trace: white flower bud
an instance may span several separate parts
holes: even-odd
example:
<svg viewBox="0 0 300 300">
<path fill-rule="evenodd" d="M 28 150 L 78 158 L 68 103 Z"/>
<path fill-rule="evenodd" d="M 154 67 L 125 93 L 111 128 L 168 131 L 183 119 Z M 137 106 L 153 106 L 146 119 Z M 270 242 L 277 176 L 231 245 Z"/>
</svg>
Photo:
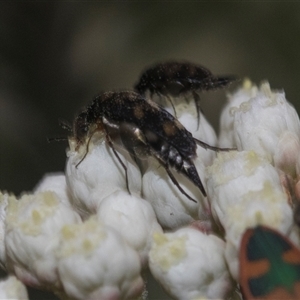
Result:
<svg viewBox="0 0 300 300">
<path fill-rule="evenodd" d="M 220 152 L 217 157 L 212 166 L 207 168 L 207 191 L 209 200 L 211 204 L 212 213 L 220 222 L 224 227 L 227 217 L 227 211 L 229 207 L 238 203 L 244 195 L 251 191 L 257 191 L 262 189 L 266 180 L 270 181 L 275 189 L 282 191 L 279 175 L 275 168 L 265 159 L 256 154 L 254 151 L 245 151 L 241 152 L 233 151 L 227 152 Z"/>
<path fill-rule="evenodd" d="M 199 126 L 197 129 L 198 123 L 196 109 L 193 103 L 187 104 L 182 102 L 176 106 L 176 111 L 179 121 L 188 131 L 192 133 L 193 137 L 202 141 L 212 146 L 217 146 L 217 137 L 216 133 L 214 129 L 207 120 L 205 116 L 199 111 L 200 116 L 199 121 Z M 207 151 L 201 147 L 197 147 L 202 150 L 198 155 L 198 156 L 202 157 L 202 160 L 205 166 L 210 165 L 215 157 L 214 151 Z"/>
<path fill-rule="evenodd" d="M 77 152 L 75 149 L 76 145 L 75 140 L 70 140 L 70 149 L 67 154 L 68 158 L 66 166 L 66 179 L 72 195 L 73 204 L 84 217 L 92 213 L 96 213 L 99 204 L 101 200 L 118 190 L 127 190 L 126 185 L 125 171 L 110 147 L 108 146 L 101 133 L 95 133 L 88 144 L 89 150 L 86 155 L 86 145 L 82 145 Z M 130 193 L 140 195 L 141 189 L 141 173 L 137 166 L 131 158 L 127 151 L 116 147 L 119 156 L 127 169 Z"/>
<path fill-rule="evenodd" d="M 116 299 L 131 299 L 140 295 L 143 290 L 143 281 L 140 275 L 141 267 L 139 256 L 112 228 L 105 227 L 93 217 L 82 224 L 66 225 L 61 232 L 60 248 L 57 253 L 59 259 L 58 270 L 65 292 L 71 299 L 90 300 L 94 300 L 99 299 L 103 300 Z"/>
<path fill-rule="evenodd" d="M 59 200 L 64 204 L 70 206 L 71 200 L 70 192 L 67 186 L 66 182 L 66 178 L 64 174 L 65 173 L 48 173 L 43 176 L 43 177 L 34 189 L 34 194 L 46 191 L 51 191 L 56 193 L 58 197 Z"/>
<path fill-rule="evenodd" d="M 18 200 L 13 196 L 9 196 L 6 212 L 5 229 L 5 241 L 7 261 L 7 269 L 13 272 L 23 282 L 32 286 L 42 287 L 59 286 L 57 275 L 57 263 L 54 251 L 59 244 L 59 238 L 58 233 L 65 224 L 69 224 L 81 222 L 79 215 L 68 207 L 60 202 L 55 193 L 51 192 L 43 192 L 32 195 L 24 195 Z"/>
<path fill-rule="evenodd" d="M 224 249 L 225 243 L 220 239 L 213 235 L 206 235 L 192 228 L 182 228 L 173 233 L 161 234 L 162 233 L 154 234 L 154 242 L 151 250 L 149 254 L 149 266 L 152 274 L 162 285 L 169 294 L 176 299 L 187 300 L 200 298 L 215 299 L 223 298 L 228 292 L 231 287 L 231 282 L 224 258 Z"/>
<path fill-rule="evenodd" d="M 217 146 L 217 136 L 213 128 L 202 113 L 200 111 L 199 127 L 197 130 L 197 120 L 196 109 L 193 105 L 182 102 L 176 106 L 176 110 L 178 118 L 180 122 L 186 129 L 192 133 L 193 137 L 198 139 L 212 146 Z M 216 155 L 215 151 L 205 149 L 198 145 L 197 152 L 197 156 L 205 166 L 211 165 Z"/>
<path fill-rule="evenodd" d="M 227 98 L 227 105 L 223 108 L 220 119 L 220 123 L 219 146 L 221 147 L 236 147 L 236 143 L 233 129 L 234 127 L 234 110 L 242 103 L 256 96 L 258 90 L 257 86 L 252 84 L 252 83 L 249 79 L 245 79 L 242 87 L 238 89 L 232 94 L 228 94 Z"/>
<path fill-rule="evenodd" d="M 0 281 L 0 299 L 19 300 L 25 300 L 29 299 L 26 287 L 17 278 L 13 276 L 10 276 L 4 280 Z"/>
<path fill-rule="evenodd" d="M 180 192 L 178 188 L 174 184 L 169 177 L 166 171 L 156 160 L 149 158 L 148 168 L 143 177 L 143 197 L 149 202 L 150 202 L 156 214 L 158 221 L 163 228 L 174 229 L 188 224 L 195 220 L 198 220 L 198 216 L 199 210 L 205 210 L 205 199 L 198 188 L 189 180 L 184 176 L 173 169 L 170 169 L 179 184 L 186 193 L 194 199 L 198 201 L 197 203 L 193 202 Z M 194 162 L 200 177 L 200 178 L 204 180 L 204 167 L 200 160 L 196 159 Z M 203 182 L 204 188 L 205 186 L 205 182 Z"/>
<path fill-rule="evenodd" d="M 151 237 L 154 232 L 162 232 L 161 226 L 158 223 L 152 206 L 145 200 L 137 196 L 131 195 L 124 191 L 118 191 L 106 198 L 100 203 L 97 214 L 98 219 L 106 225 L 115 229 L 133 249 L 137 251 L 141 257 L 143 265 L 146 265 L 148 260 L 148 253 L 150 249 L 152 239 Z"/>
<path fill-rule="evenodd" d="M 294 177 L 296 176 L 296 166 L 300 151 L 300 123 L 298 115 L 293 106 L 286 100 L 284 92 L 274 91 L 270 89 L 269 83 L 262 83 L 256 96 L 248 101 L 243 103 L 234 111 L 234 134 L 236 143 L 239 150 L 254 150 L 259 154 L 265 157 L 274 165 Z"/>
<path fill-rule="evenodd" d="M 284 233 L 288 232 L 292 225 L 292 211 L 288 202 L 288 198 L 281 185 L 279 176 L 275 168 L 265 159 L 259 156 L 253 151 L 249 151 L 239 152 L 234 151 L 226 153 L 220 153 L 212 166 L 208 168 L 207 188 L 213 214 L 220 222 L 224 226 L 226 237 L 226 256 L 232 276 L 236 279 L 238 278 L 238 252 L 242 235 L 246 228 L 262 224 L 275 228 Z"/>
<path fill-rule="evenodd" d="M 6 210 L 8 203 L 8 199 L 9 195 L 6 193 L 2 194 L 2 192 L 0 192 L 0 267 L 5 270 L 6 268 L 6 259 L 5 242 L 4 244 L 5 236 L 5 226 Z"/>
<path fill-rule="evenodd" d="M 298 162 L 300 162 L 300 137 L 289 131 L 283 132 L 278 141 L 277 148 L 274 152 L 273 161 L 274 159 L 274 165 L 285 173 L 290 175 L 291 177 L 295 177 L 300 175 L 299 170 L 297 167 Z"/>
</svg>

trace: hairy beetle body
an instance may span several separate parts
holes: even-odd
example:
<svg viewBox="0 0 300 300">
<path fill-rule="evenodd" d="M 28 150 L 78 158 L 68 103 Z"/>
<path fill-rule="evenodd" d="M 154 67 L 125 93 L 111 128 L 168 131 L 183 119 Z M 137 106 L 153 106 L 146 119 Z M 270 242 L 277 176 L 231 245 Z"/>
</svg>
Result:
<svg viewBox="0 0 300 300">
<path fill-rule="evenodd" d="M 183 62 L 169 61 L 171 62 L 159 63 L 145 70 L 142 74 L 139 81 L 135 86 L 135 90 L 144 95 L 148 89 L 151 95 L 156 94 L 166 96 L 170 102 L 176 116 L 176 112 L 171 97 L 178 97 L 183 95 L 192 94 L 196 106 L 198 121 L 198 127 L 199 125 L 200 99 L 198 92 L 205 90 L 207 91 L 225 87 L 237 79 L 233 76 L 215 76 L 207 69 L 205 67 L 187 62 Z"/>
<path fill-rule="evenodd" d="M 192 134 L 175 118 L 172 115 L 152 101 L 148 101 L 141 95 L 133 91 L 124 91 L 122 92 L 107 92 L 98 96 L 93 100 L 92 104 L 77 116 L 74 123 L 74 134 L 78 145 L 83 144 L 88 136 L 89 139 L 96 131 L 104 131 L 107 143 L 111 148 L 126 172 L 126 168 L 113 146 L 114 143 L 119 143 L 129 152 L 132 157 L 143 158 L 150 156 L 154 157 L 165 169 L 172 181 L 183 194 L 193 201 L 194 201 L 181 187 L 169 169 L 171 167 L 185 176 L 198 187 L 205 197 L 206 193 L 193 161 L 196 157 L 197 144 L 205 148 L 216 150 L 219 149 L 193 138 Z M 128 188 L 128 179 L 126 174 L 126 182 Z"/>
<path fill-rule="evenodd" d="M 169 61 L 171 62 L 162 63 L 155 65 L 147 69 L 141 76 L 139 82 L 135 85 L 135 89 L 142 94 L 148 90 L 152 93 L 158 93 L 166 96 L 169 95 L 176 97 L 187 92 L 206 90 L 211 90 L 224 87 L 237 79 L 233 76 L 215 76 L 205 67 L 187 62 L 181 62 Z"/>
</svg>

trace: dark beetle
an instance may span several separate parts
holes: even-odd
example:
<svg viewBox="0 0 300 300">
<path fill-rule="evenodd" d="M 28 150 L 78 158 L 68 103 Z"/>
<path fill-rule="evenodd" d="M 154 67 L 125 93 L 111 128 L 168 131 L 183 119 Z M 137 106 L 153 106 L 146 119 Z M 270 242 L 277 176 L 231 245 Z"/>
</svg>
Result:
<svg viewBox="0 0 300 300">
<path fill-rule="evenodd" d="M 169 169 L 170 166 L 185 176 L 198 187 L 205 197 L 206 193 L 193 162 L 196 157 L 196 153 L 197 143 L 203 147 L 215 150 L 219 150 L 219 148 L 213 147 L 193 138 L 192 134 L 177 120 L 169 113 L 151 101 L 147 101 L 144 97 L 137 93 L 132 91 L 125 91 L 121 92 L 106 92 L 96 97 L 90 106 L 78 115 L 74 123 L 74 135 L 77 142 L 77 148 L 89 138 L 97 131 L 104 131 L 106 140 L 124 169 L 126 174 L 126 183 L 128 191 L 128 180 L 126 167 L 120 158 L 117 152 L 114 148 L 114 143 L 120 140 L 122 146 L 129 152 L 132 157 L 145 158 L 152 156 L 164 167 L 169 176 L 172 181 L 183 194 L 191 200 L 195 202 L 181 187 Z"/>
<path fill-rule="evenodd" d="M 135 86 L 135 90 L 144 95 L 147 90 L 149 91 L 151 95 L 156 94 L 166 96 L 173 108 L 176 117 L 174 105 L 170 97 L 186 96 L 187 94 L 191 93 L 194 99 L 197 112 L 198 127 L 199 127 L 200 107 L 200 99 L 198 92 L 205 90 L 207 91 L 225 87 L 237 79 L 233 76 L 214 76 L 209 70 L 202 66 L 193 64 L 188 62 L 183 62 L 169 61 L 171 62 L 159 63 L 147 69 L 142 74 L 139 81 Z"/>
</svg>

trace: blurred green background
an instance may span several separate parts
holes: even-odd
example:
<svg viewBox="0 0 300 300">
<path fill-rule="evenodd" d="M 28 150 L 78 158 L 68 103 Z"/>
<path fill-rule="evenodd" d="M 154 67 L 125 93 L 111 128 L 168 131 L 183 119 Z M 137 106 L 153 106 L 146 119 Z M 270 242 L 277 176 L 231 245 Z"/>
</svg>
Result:
<svg viewBox="0 0 300 300">
<path fill-rule="evenodd" d="M 229 2 L 176 1 L 146 2 L 142 1 L 56 2 L 0 2 L 0 123 L 0 188 L 16 194 L 32 189 L 45 172 L 64 171 L 66 143 L 47 143 L 47 137 L 65 136 L 69 133 L 61 129 L 58 124 L 58 119 L 62 118 L 71 122 L 77 111 L 91 101 L 94 95 L 101 91 L 132 87 L 145 67 L 155 62 L 173 59 L 184 59 L 200 64 L 208 68 L 215 74 L 235 74 L 241 78 L 248 77 L 257 83 L 268 78 L 272 88 L 285 90 L 288 100 L 294 104 L 299 112 L 300 81 L 300 2 L 241 1 Z M 220 111 L 225 102 L 225 90 L 208 93 L 201 93 L 202 107 L 207 117 L 217 130 Z"/>
</svg>

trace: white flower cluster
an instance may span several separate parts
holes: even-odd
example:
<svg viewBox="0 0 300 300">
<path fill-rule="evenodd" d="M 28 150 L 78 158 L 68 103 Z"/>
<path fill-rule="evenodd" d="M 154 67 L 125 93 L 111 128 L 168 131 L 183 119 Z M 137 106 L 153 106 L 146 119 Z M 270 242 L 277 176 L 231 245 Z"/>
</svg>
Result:
<svg viewBox="0 0 300 300">
<path fill-rule="evenodd" d="M 28 297 L 27 290 L 24 284 L 20 281 L 14 276 L 10 276 L 4 280 L 0 281 L 0 299 L 11 299 L 9 300 L 15 299 L 19 299 L 26 300 L 30 299 Z"/>
<path fill-rule="evenodd" d="M 173 173 L 181 187 L 199 202 L 192 202 L 180 192 L 157 161 L 151 159 L 138 165 L 125 150 L 117 148 L 118 153 L 127 170 L 130 195 L 127 189 L 124 169 L 101 133 L 94 134 L 87 145 L 81 145 L 78 150 L 75 139 L 70 138 L 65 174 L 53 174 L 45 176 L 31 194 L 25 194 L 20 198 L 4 193 L 0 195 L 0 267 L 16 277 L 9 277 L 10 284 L 0 283 L 0 295 L 4 295 L 8 285 L 14 285 L 11 298 L 18 299 L 28 299 L 21 282 L 27 285 L 52 291 L 64 299 L 104 299 L 148 299 L 142 274 L 148 267 L 154 277 L 171 297 L 182 300 L 238 298 L 238 294 L 232 295 L 238 279 L 238 253 L 242 235 L 246 228 L 264 224 L 279 230 L 300 244 L 300 234 L 293 222 L 293 201 L 300 193 L 300 122 L 296 111 L 286 100 L 283 92 L 272 91 L 267 82 L 258 87 L 248 80 L 235 92 L 228 96 L 228 103 L 221 116 L 221 127 L 219 140 L 204 115 L 200 114 L 200 126 L 197 130 L 197 116 L 193 104 L 176 104 L 176 110 L 179 121 L 197 138 L 213 146 L 236 147 L 238 151 L 216 152 L 198 147 L 195 165 L 208 196 L 204 197 L 192 183 L 179 173 Z"/>
</svg>

